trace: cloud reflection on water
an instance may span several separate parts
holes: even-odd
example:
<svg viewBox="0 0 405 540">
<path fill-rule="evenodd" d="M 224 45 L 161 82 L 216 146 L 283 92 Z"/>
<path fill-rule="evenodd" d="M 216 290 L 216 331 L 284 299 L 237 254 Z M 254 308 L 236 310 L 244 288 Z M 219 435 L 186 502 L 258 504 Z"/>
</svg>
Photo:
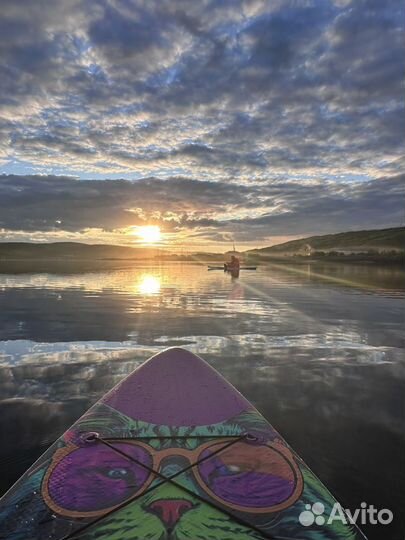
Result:
<svg viewBox="0 0 405 540">
<path fill-rule="evenodd" d="M 4 440 L 0 452 L 0 462 L 7 470 L 0 487 L 4 490 L 47 446 L 105 392 L 152 354 L 172 345 L 182 345 L 204 357 L 245 394 L 287 439 L 344 504 L 356 506 L 367 495 L 368 501 L 401 512 L 401 497 L 390 488 L 393 484 L 405 487 L 404 474 L 398 472 L 405 441 L 403 414 L 403 390 L 405 379 L 403 331 L 403 309 L 404 287 L 392 286 L 400 281 L 398 271 L 378 268 L 301 268 L 296 271 L 287 268 L 263 267 L 256 273 L 243 273 L 237 282 L 222 272 L 207 272 L 206 267 L 195 265 L 171 265 L 154 268 L 122 268 L 86 273 L 0 274 L 0 432 L 13 434 Z M 390 460 L 384 467 L 379 466 L 388 454 Z"/>
</svg>

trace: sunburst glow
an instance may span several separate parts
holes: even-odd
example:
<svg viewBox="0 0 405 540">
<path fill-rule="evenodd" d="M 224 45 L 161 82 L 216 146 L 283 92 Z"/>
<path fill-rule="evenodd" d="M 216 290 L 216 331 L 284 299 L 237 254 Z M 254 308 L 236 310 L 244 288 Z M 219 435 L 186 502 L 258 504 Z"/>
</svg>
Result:
<svg viewBox="0 0 405 540">
<path fill-rule="evenodd" d="M 150 244 L 156 243 L 161 240 L 161 231 L 159 226 L 152 225 L 148 226 L 141 226 L 136 228 L 134 232 L 143 242 Z"/>
<path fill-rule="evenodd" d="M 154 275 L 146 274 L 142 276 L 140 281 L 138 285 L 138 289 L 139 293 L 146 295 L 155 294 L 159 293 L 160 289 L 160 279 Z"/>
</svg>

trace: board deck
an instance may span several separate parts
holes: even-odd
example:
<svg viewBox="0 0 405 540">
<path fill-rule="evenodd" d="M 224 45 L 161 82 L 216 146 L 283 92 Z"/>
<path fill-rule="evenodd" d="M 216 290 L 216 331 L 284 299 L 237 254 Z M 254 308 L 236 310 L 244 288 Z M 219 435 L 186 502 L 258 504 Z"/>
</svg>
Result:
<svg viewBox="0 0 405 540">
<path fill-rule="evenodd" d="M 328 515 L 336 501 L 329 492 L 275 430 L 245 398 L 217 372 L 199 357 L 181 348 L 173 348 L 152 357 L 109 392 L 56 441 L 21 478 L 0 501 L 0 538 L 10 540 L 243 540 L 267 538 L 277 540 L 359 540 L 365 538 L 355 526 L 336 522 L 329 524 L 319 519 L 310 524 L 313 504 L 321 504 Z M 301 523 L 303 512 L 307 519 L 306 525 Z"/>
</svg>

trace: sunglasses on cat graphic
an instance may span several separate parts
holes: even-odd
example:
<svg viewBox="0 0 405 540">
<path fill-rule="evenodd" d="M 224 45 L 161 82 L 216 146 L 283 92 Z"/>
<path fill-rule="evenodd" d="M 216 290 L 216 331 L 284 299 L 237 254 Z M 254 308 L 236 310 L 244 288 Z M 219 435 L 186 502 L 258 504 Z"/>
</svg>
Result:
<svg viewBox="0 0 405 540">
<path fill-rule="evenodd" d="M 241 439 L 229 444 L 229 437 L 205 443 L 193 450 L 176 447 L 158 450 L 144 442 L 108 439 L 108 444 L 94 444 L 86 446 L 69 445 L 56 451 L 42 483 L 42 496 L 50 509 L 60 515 L 74 518 L 97 517 L 109 512 L 131 499 L 136 499 L 146 493 L 154 480 L 162 481 L 161 470 L 183 457 L 188 463 L 187 471 L 191 473 L 202 492 L 221 505 L 246 513 L 267 513 L 280 511 L 292 505 L 301 495 L 303 484 L 302 475 L 289 449 L 279 443 L 251 444 L 248 440 Z"/>
</svg>

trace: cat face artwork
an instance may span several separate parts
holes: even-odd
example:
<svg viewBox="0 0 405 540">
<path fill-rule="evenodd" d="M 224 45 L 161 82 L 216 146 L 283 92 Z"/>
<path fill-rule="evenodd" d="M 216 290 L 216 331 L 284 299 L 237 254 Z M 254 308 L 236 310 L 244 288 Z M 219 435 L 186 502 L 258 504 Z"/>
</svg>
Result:
<svg viewBox="0 0 405 540">
<path fill-rule="evenodd" d="M 296 530 L 303 539 L 315 539 L 317 532 L 301 528 L 297 517 L 307 501 L 325 499 L 324 489 L 257 411 L 248 411 L 226 422 L 213 425 L 182 428 L 154 425 L 131 419 L 100 404 L 73 427 L 53 451 L 52 455 L 36 473 L 36 496 L 41 498 L 41 513 L 48 512 L 54 519 L 54 529 L 44 529 L 31 522 L 31 538 L 42 538 L 59 539 L 59 531 L 76 531 L 73 537 L 85 540 L 107 539 L 150 540 L 248 539 L 275 538 L 280 530 L 280 515 L 283 514 L 283 535 L 287 527 L 289 536 Z M 328 538 L 356 538 L 355 532 L 350 536 L 339 535 L 339 530 L 330 529 Z M 86 436 L 102 431 L 104 443 L 97 440 L 86 442 Z M 330 507 L 335 502 L 328 494 Z M 246 433 L 251 434 L 249 439 L 242 436 Z M 316 495 L 317 483 L 321 487 Z"/>
<path fill-rule="evenodd" d="M 338 522 L 322 527 L 317 524 L 303 527 L 298 517 L 308 506 L 320 501 L 329 513 L 336 501 L 310 470 L 252 405 L 204 361 L 182 349 L 172 349 L 154 357 L 107 394 L 68 430 L 31 468 L 5 497 L 0 506 L 0 537 L 9 540 L 245 540 L 251 539 L 358 540 L 363 537 L 354 526 Z"/>
<path fill-rule="evenodd" d="M 186 481 L 187 495 L 195 493 L 211 502 L 213 507 L 226 507 L 242 513 L 257 514 L 266 514 L 287 508 L 300 496 L 302 489 L 302 476 L 290 450 L 278 442 L 259 443 L 257 437 L 246 439 L 239 436 L 212 437 L 208 442 L 205 435 L 177 435 L 176 430 L 172 430 L 172 435 L 164 436 L 164 446 L 155 443 L 160 439 L 109 439 L 103 444 L 95 439 L 89 444 L 75 436 L 79 444 L 70 444 L 56 451 L 43 481 L 42 494 L 48 506 L 58 514 L 74 518 L 98 517 L 134 499 L 139 499 L 150 490 L 158 491 L 161 485 L 167 482 L 176 487 L 179 481 Z M 142 507 L 160 518 L 164 525 L 172 526 L 173 516 L 178 520 L 183 513 L 199 505 L 179 499 L 178 507 L 173 503 L 156 502 L 155 497 L 152 505 Z"/>
</svg>

